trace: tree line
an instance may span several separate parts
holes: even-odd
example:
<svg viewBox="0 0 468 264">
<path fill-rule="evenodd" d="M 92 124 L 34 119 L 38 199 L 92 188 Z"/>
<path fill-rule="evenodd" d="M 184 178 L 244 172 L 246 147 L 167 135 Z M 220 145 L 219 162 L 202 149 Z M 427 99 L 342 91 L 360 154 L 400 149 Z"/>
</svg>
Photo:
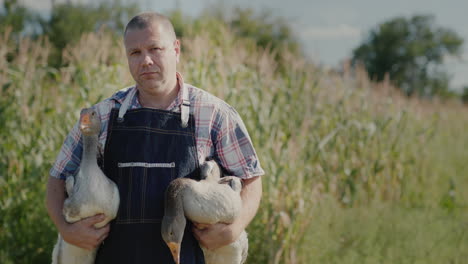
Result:
<svg viewBox="0 0 468 264">
<path fill-rule="evenodd" d="M 468 103 L 468 86 L 459 94 L 450 89 L 450 77 L 443 65 L 444 58 L 448 56 L 461 56 L 464 39 L 453 30 L 437 26 L 434 15 L 416 15 L 411 17 L 396 17 L 380 24 L 370 31 L 367 37 L 352 53 L 352 62 L 353 66 L 362 65 L 366 70 L 373 81 L 383 81 L 387 74 L 392 83 L 409 96 L 419 96 L 427 98 L 437 97 L 448 98 L 459 97 L 463 102 Z M 4 0 L 0 15 L 0 34 L 8 29 L 15 38 L 26 35 L 32 38 L 47 37 L 54 47 L 48 63 L 53 67 L 63 66 L 62 51 L 68 44 L 76 42 L 83 33 L 104 30 L 116 36 L 121 36 L 125 24 L 132 16 L 140 11 L 136 4 L 123 4 L 118 1 L 107 1 L 90 5 L 78 4 L 71 1 L 53 5 L 49 16 L 41 15 L 22 6 L 18 0 Z M 251 9 L 236 8 L 232 9 L 219 5 L 206 10 L 197 18 L 191 18 L 183 14 L 180 9 L 176 9 L 167 14 L 173 22 L 177 35 L 182 38 L 189 30 L 210 31 L 208 20 L 212 23 L 222 23 L 229 27 L 238 37 L 252 40 L 258 47 L 275 50 L 279 53 L 285 49 L 296 54 L 304 54 L 296 34 L 288 22 L 281 18 L 276 18 L 268 12 L 257 14 Z M 288 66 L 281 63 L 281 56 L 277 56 L 279 69 Z"/>
<path fill-rule="evenodd" d="M 443 66 L 444 58 L 449 56 L 461 57 L 464 39 L 451 29 L 437 26 L 433 15 L 415 15 L 411 17 L 396 17 L 380 24 L 370 31 L 366 39 L 353 52 L 353 64 L 362 64 L 372 80 L 382 81 L 388 73 L 390 80 L 405 93 L 410 96 L 415 94 L 424 97 L 430 97 L 435 96 L 448 97 L 457 95 L 449 89 L 450 77 Z M 465 93 L 460 97 L 467 102 L 468 97 L 468 87 L 465 87 Z"/>
</svg>

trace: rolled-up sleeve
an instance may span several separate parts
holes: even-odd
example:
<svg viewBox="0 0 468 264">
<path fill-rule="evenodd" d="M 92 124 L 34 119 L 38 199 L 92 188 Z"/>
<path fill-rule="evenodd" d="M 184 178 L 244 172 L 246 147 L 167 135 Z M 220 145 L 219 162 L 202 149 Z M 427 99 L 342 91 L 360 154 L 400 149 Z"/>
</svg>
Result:
<svg viewBox="0 0 468 264">
<path fill-rule="evenodd" d="M 216 141 L 214 142 L 215 152 L 215 158 L 218 162 L 226 171 L 230 175 L 237 176 L 244 179 L 260 176 L 264 174 L 264 170 L 262 169 L 251 139 L 245 126 L 239 114 L 231 107 L 228 111 L 220 111 L 216 117 L 215 126 L 217 129 Z"/>
</svg>

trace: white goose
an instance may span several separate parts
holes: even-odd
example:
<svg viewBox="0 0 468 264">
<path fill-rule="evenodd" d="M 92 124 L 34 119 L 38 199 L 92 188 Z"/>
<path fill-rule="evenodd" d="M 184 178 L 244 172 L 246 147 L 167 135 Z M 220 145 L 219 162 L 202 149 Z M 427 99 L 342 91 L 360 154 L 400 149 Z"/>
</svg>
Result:
<svg viewBox="0 0 468 264">
<path fill-rule="evenodd" d="M 228 176 L 220 179 L 221 171 L 216 162 L 212 161 L 206 161 L 201 168 L 201 175 L 203 180 L 197 181 L 186 178 L 179 178 L 171 182 L 165 194 L 165 213 L 162 222 L 161 234 L 163 238 L 170 249 L 176 263 L 180 264 L 179 256 L 180 254 L 180 248 L 186 223 L 186 217 L 190 220 L 199 224 L 232 223 L 239 214 L 242 207 L 242 201 L 240 195 L 242 187 L 241 181 L 238 177 Z M 206 264 L 240 264 L 245 262 L 247 256 L 248 244 L 247 234 L 244 230 L 239 238 L 234 242 L 228 245 L 215 250 L 209 250 L 202 247 L 204 254 Z"/>
<path fill-rule="evenodd" d="M 105 219 L 94 227 L 99 228 L 104 226 L 110 221 L 116 217 L 120 201 L 118 188 L 115 183 L 105 176 L 101 169 L 98 167 L 96 157 L 97 151 L 98 137 L 101 127 L 100 119 L 95 110 L 91 108 L 81 110 L 80 121 L 80 129 L 82 133 L 83 141 L 83 153 L 79 173 L 74 177 L 67 177 L 66 184 L 66 189 L 68 196 L 64 203 L 63 212 L 66 222 L 73 223 L 87 217 L 93 216 L 101 213 L 105 215 Z M 54 248 L 52 256 L 52 264 L 90 264 L 94 263 L 97 250 L 88 250 L 66 243 L 59 234 L 58 240 Z"/>
</svg>

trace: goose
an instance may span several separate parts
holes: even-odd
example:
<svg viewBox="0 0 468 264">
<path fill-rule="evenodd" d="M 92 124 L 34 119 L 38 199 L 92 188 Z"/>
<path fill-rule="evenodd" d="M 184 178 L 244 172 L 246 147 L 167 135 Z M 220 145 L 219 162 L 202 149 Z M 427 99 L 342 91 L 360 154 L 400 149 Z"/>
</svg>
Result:
<svg viewBox="0 0 468 264">
<path fill-rule="evenodd" d="M 68 197 L 64 202 L 63 212 L 66 222 L 73 223 L 87 217 L 93 216 L 101 213 L 105 215 L 105 219 L 101 222 L 95 224 L 96 229 L 102 227 L 116 217 L 120 200 L 117 185 L 106 176 L 98 166 L 96 157 L 97 151 L 98 137 L 101 127 L 100 119 L 96 111 L 92 107 L 81 110 L 79 126 L 83 140 L 83 152 L 79 172 L 75 177 L 67 177 L 65 186 Z M 59 234 L 57 242 L 53 250 L 52 259 L 52 264 L 90 264 L 94 263 L 97 249 L 91 250 L 87 250 L 67 243 Z"/>
<path fill-rule="evenodd" d="M 240 194 L 242 187 L 242 182 L 238 177 L 228 176 L 221 178 L 221 171 L 217 163 L 213 161 L 207 161 L 201 167 L 201 176 L 202 180 L 198 181 L 186 178 L 179 178 L 171 182 L 166 191 L 165 196 L 165 211 L 162 222 L 161 233 L 164 240 L 170 249 L 176 264 L 180 264 L 180 248 L 186 223 L 186 217 L 198 227 L 202 227 L 208 225 L 220 222 L 230 224 L 240 213 L 242 206 L 242 202 Z M 206 264 L 241 264 L 245 262 L 247 256 L 248 246 L 248 241 L 247 234 L 244 230 L 238 239 L 232 243 L 215 250 L 211 250 L 201 247 L 203 251 Z"/>
</svg>

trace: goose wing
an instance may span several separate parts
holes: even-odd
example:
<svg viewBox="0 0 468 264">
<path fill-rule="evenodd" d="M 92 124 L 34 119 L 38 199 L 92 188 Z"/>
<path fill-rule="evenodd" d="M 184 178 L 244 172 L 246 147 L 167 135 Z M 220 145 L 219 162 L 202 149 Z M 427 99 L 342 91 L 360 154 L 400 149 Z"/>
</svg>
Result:
<svg viewBox="0 0 468 264">
<path fill-rule="evenodd" d="M 215 182 L 204 181 L 196 182 L 194 181 L 186 190 L 184 193 L 183 202 L 184 210 L 186 217 L 195 222 L 206 224 L 212 224 L 220 222 L 227 223 L 231 223 L 239 215 L 241 208 L 241 199 L 239 193 L 232 190 L 228 184 L 219 184 Z"/>
</svg>

